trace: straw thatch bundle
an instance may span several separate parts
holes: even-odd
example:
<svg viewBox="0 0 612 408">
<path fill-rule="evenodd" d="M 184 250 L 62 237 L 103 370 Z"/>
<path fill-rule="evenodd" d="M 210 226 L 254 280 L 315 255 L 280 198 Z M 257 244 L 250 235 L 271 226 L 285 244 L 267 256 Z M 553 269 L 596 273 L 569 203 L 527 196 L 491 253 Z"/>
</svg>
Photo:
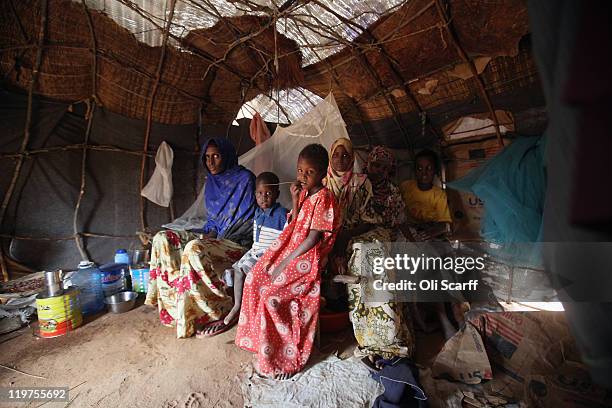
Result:
<svg viewBox="0 0 612 408">
<path fill-rule="evenodd" d="M 457 101 L 466 103 L 479 96 L 473 78 L 465 80 L 450 76 L 447 72 L 462 61 L 436 8 L 435 1 L 417 0 L 409 2 L 390 15 L 379 20 L 353 42 L 353 46 L 305 69 L 305 87 L 319 95 L 325 95 L 332 84 L 338 103 L 343 111 L 351 111 L 351 106 L 356 104 L 361 112 L 361 122 L 388 118 L 398 113 L 405 113 L 432 108 Z M 471 57 L 486 56 L 492 59 L 482 76 L 491 93 L 499 95 L 503 81 L 521 77 L 522 82 L 513 83 L 512 87 L 539 87 L 529 48 L 519 52 L 519 42 L 528 32 L 527 10 L 525 2 L 510 0 L 492 3 L 483 1 L 453 0 L 448 2 L 457 39 Z M 434 90 L 424 94 L 420 92 L 425 81 L 433 81 L 437 84 Z M 394 102 L 397 112 L 393 111 L 389 98 Z"/>
<path fill-rule="evenodd" d="M 459 105 L 471 105 L 474 111 L 487 111 L 479 86 L 483 85 L 490 98 L 505 109 L 542 97 L 528 39 L 521 41 L 529 31 L 525 2 L 517 0 L 504 0 L 493 3 L 482 0 L 456 0 L 442 1 L 417 0 L 408 2 L 367 28 L 337 14 L 337 18 L 349 28 L 364 32 L 341 51 L 311 66 L 301 68 L 302 56 L 297 43 L 274 31 L 276 22 L 271 16 L 248 15 L 222 18 L 211 28 L 193 30 L 180 40 L 180 50 L 174 41 L 168 46 L 152 109 L 152 121 L 170 124 L 198 123 L 201 112 L 203 124 L 227 124 L 232 120 L 242 104 L 261 93 L 273 94 L 272 90 L 301 86 L 321 96 L 332 90 L 348 124 L 391 118 L 403 114 L 416 114 L 426 111 L 441 122 L 451 120 L 448 111 Z M 92 76 L 93 42 L 85 8 L 79 3 L 66 0 L 50 0 L 44 54 L 35 93 L 64 101 L 78 101 L 91 97 L 94 87 L 98 101 L 108 109 L 133 118 L 146 118 L 162 47 L 152 47 L 137 41 L 133 35 L 102 12 L 90 10 L 95 40 L 97 67 L 95 83 Z M 30 82 L 40 15 L 37 0 L 25 0 L 18 2 L 0 1 L 0 70 L 7 85 L 27 89 Z M 471 76 L 470 69 L 458 54 L 454 41 L 458 42 L 469 56 L 479 64 L 480 80 Z M 440 4 L 444 5 L 451 24 L 446 23 L 440 11 Z M 333 32 L 334 27 L 326 27 L 325 33 Z"/>
<path fill-rule="evenodd" d="M 266 17 L 244 16 L 224 19 L 211 28 L 190 32 L 183 43 L 195 52 L 188 52 L 169 46 L 166 53 L 161 79 L 154 103 L 152 116 L 154 121 L 169 124 L 197 123 L 201 104 L 205 123 L 226 123 L 233 119 L 244 99 L 275 88 L 285 88 L 296 85 L 301 79 L 301 55 L 296 43 L 277 33 L 275 48 L 273 25 Z M 95 34 L 97 66 L 96 94 L 101 104 L 114 111 L 135 118 L 145 118 L 147 102 L 150 97 L 161 52 L 161 47 L 151 47 L 138 41 L 131 33 L 101 12 L 90 10 Z M 92 92 L 92 41 L 85 10 L 80 4 L 66 0 L 51 0 L 49 6 L 45 52 L 35 93 L 63 101 L 73 102 L 89 98 Z M 0 34 L 0 70 L 9 84 L 26 89 L 31 79 L 31 70 L 35 54 L 35 47 L 9 49 L 33 44 L 40 20 L 38 1 L 27 0 L 13 4 L 7 1 L 0 2 L 1 23 Z M 24 28 L 26 40 L 13 34 L 20 32 L 20 26 Z M 279 68 L 277 73 L 274 64 L 278 57 Z M 211 63 L 217 60 L 223 60 L 216 64 Z"/>
</svg>

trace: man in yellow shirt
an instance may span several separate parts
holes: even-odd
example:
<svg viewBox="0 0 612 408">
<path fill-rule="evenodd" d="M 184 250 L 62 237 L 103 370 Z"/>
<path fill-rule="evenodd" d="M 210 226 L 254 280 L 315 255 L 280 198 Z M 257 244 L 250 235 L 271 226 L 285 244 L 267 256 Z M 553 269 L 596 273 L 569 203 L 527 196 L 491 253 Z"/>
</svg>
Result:
<svg viewBox="0 0 612 408">
<path fill-rule="evenodd" d="M 434 177 L 439 167 L 437 154 L 430 150 L 423 150 L 415 156 L 415 170 L 416 180 L 407 180 L 400 184 L 400 191 L 405 204 L 408 223 L 417 228 L 417 232 L 412 234 L 415 240 L 424 241 L 439 237 L 447 233 L 449 229 L 448 227 L 452 221 L 445 191 L 433 184 Z"/>
<path fill-rule="evenodd" d="M 402 227 L 402 231 L 407 238 L 416 241 L 427 241 L 437 238 L 442 238 L 450 231 L 449 227 L 452 221 L 445 191 L 438 187 L 433 185 L 434 176 L 439 170 L 439 159 L 435 152 L 426 149 L 419 152 L 415 158 L 415 172 L 416 180 L 408 180 L 400 184 L 400 190 L 406 209 L 407 223 Z M 436 303 L 434 307 L 446 340 L 453 336 L 456 330 L 448 318 L 444 303 Z M 428 332 L 432 330 L 425 324 L 425 318 L 422 314 L 428 308 L 424 305 L 422 311 L 415 303 L 411 303 L 410 307 L 416 323 L 423 331 Z M 461 304 L 454 304 L 452 308 L 460 308 Z"/>
</svg>

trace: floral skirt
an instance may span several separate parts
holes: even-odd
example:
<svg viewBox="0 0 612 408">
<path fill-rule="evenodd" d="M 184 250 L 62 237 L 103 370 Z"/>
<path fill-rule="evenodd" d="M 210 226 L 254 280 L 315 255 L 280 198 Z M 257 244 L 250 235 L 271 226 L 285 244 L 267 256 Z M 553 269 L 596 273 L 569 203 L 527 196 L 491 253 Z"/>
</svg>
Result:
<svg viewBox="0 0 612 408">
<path fill-rule="evenodd" d="M 196 324 L 203 324 L 222 319 L 231 309 L 233 303 L 231 297 L 227 294 L 225 285 L 221 278 L 224 271 L 240 258 L 246 249 L 231 241 L 208 238 L 198 239 L 196 234 L 190 232 L 165 230 L 157 233 L 152 242 L 150 279 L 145 304 L 158 306 L 161 323 L 167 326 L 176 326 L 177 338 L 185 338 L 194 334 Z"/>
<path fill-rule="evenodd" d="M 401 357 L 409 357 L 413 354 L 415 341 L 409 312 L 406 303 L 387 302 L 367 303 L 363 301 L 363 291 L 368 289 L 365 281 L 360 284 L 348 284 L 350 316 L 355 336 L 361 352 L 370 355 L 378 355 L 384 358 Z M 363 257 L 377 256 L 389 252 L 384 244 L 395 240 L 393 231 L 383 228 L 377 228 L 373 230 L 354 238 L 349 245 L 351 252 L 348 267 L 349 274 L 356 276 L 367 276 L 367 272 L 363 270 Z"/>
</svg>

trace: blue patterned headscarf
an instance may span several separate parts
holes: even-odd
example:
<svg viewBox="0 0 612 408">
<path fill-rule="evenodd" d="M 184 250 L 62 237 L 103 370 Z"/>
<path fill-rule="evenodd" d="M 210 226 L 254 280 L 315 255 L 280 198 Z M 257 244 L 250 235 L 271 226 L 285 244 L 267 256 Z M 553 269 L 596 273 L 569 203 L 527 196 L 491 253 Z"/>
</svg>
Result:
<svg viewBox="0 0 612 408">
<path fill-rule="evenodd" d="M 252 227 L 250 223 L 257 207 L 255 197 L 255 177 L 252 172 L 239 165 L 236 150 L 229 140 L 225 138 L 211 138 L 204 143 L 202 150 L 203 158 L 210 143 L 214 142 L 219 149 L 225 170 L 219 174 L 213 175 L 209 173 L 206 180 L 205 193 L 205 201 L 208 218 L 203 228 L 205 233 L 216 231 L 218 238 L 224 238 L 234 240 L 234 236 L 241 231 L 247 231 L 252 234 Z M 248 223 L 248 228 L 242 228 Z"/>
</svg>

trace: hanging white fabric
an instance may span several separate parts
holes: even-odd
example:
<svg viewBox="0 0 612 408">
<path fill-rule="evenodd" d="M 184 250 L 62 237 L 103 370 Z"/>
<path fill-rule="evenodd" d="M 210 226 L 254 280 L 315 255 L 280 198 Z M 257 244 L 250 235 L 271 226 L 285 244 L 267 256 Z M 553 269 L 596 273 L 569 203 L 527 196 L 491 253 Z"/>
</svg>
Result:
<svg viewBox="0 0 612 408">
<path fill-rule="evenodd" d="M 157 151 L 155 159 L 156 167 L 153 174 L 145 187 L 141 190 L 141 196 L 145 197 L 154 203 L 164 207 L 168 207 L 170 203 L 173 194 L 172 173 L 172 167 L 174 154 L 172 149 L 166 142 L 162 142 Z"/>
<path fill-rule="evenodd" d="M 297 159 L 300 152 L 307 145 L 313 143 L 319 143 L 329 150 L 336 139 L 343 137 L 348 138 L 346 126 L 331 92 L 327 97 L 315 106 L 301 118 L 288 127 L 282 127 L 278 126 L 272 137 L 247 152 L 239 157 L 239 163 L 249 169 L 256 175 L 265 171 L 274 172 L 279 178 L 281 182 L 295 180 Z M 289 206 L 291 202 L 289 190 L 289 185 L 280 185 L 281 194 L 279 200 L 285 207 Z"/>
</svg>

